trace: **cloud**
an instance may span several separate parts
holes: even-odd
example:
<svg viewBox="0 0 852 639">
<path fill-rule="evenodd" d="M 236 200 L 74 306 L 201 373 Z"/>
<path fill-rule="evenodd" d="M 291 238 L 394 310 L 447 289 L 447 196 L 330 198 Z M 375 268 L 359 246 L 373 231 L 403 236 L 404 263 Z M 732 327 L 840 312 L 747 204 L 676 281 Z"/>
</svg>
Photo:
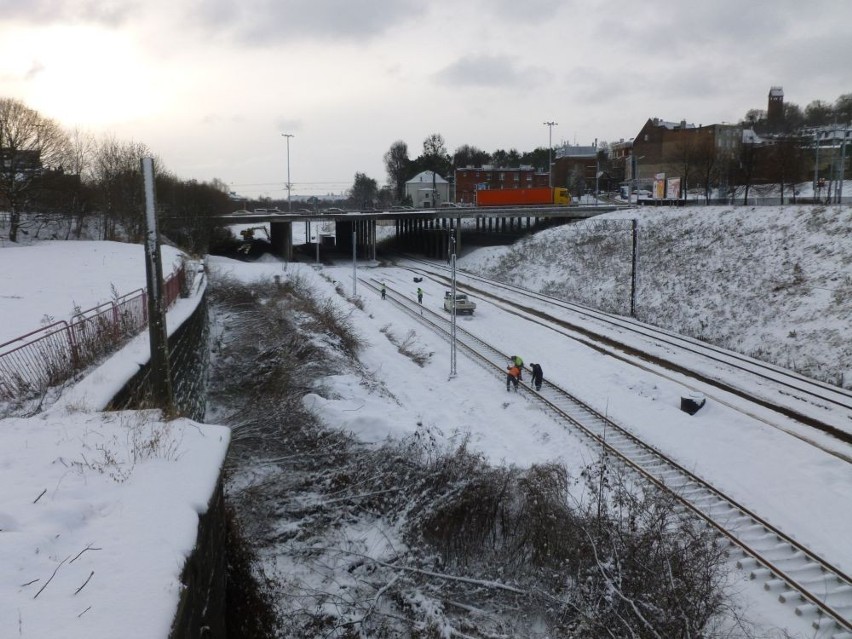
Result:
<svg viewBox="0 0 852 639">
<path fill-rule="evenodd" d="M 14 20 L 36 24 L 85 23 L 95 23 L 110 26 L 117 26 L 123 23 L 140 8 L 139 3 L 132 0 L 4 0 L 0 5 L 0 21 Z"/>
<path fill-rule="evenodd" d="M 348 41 L 370 40 L 391 30 L 396 26 L 414 20 L 425 11 L 424 3 L 413 0 L 372 0 L 366 4 L 349 0 L 207 0 L 197 7 L 193 6 L 191 14 L 187 13 L 187 20 L 200 24 L 207 30 L 223 33 L 242 43 L 265 45 L 301 40 L 318 40 L 332 43 L 341 39 Z"/>
<path fill-rule="evenodd" d="M 45 70 L 45 66 L 41 62 L 36 60 L 33 63 L 28 71 L 24 74 L 24 79 L 28 81 L 35 79 L 41 72 Z"/>
<path fill-rule="evenodd" d="M 480 55 L 461 58 L 438 72 L 433 76 L 438 83 L 446 86 L 498 88 L 523 87 L 527 88 L 545 83 L 550 77 L 550 73 L 545 68 L 533 66 L 520 67 L 515 59 L 502 55 Z"/>
<path fill-rule="evenodd" d="M 570 3 L 563 0 L 525 0 L 521 4 L 515 0 L 485 0 L 479 11 L 490 13 L 502 20 L 508 20 L 511 25 L 519 22 L 535 24 L 536 23 L 549 22 L 555 20 L 560 11 L 570 12 L 574 3 Z"/>
<path fill-rule="evenodd" d="M 287 118 L 281 118 L 275 119 L 275 127 L 277 131 L 291 133 L 295 131 L 300 131 L 303 126 L 303 122 L 301 119 Z"/>
</svg>

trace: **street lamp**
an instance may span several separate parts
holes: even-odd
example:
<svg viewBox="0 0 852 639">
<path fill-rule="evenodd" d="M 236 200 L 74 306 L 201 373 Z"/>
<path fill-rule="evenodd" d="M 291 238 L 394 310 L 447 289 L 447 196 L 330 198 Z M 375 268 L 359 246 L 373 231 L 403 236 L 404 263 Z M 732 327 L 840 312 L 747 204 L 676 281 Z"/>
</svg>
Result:
<svg viewBox="0 0 852 639">
<path fill-rule="evenodd" d="M 451 313 L 451 339 L 450 362 L 450 368 L 449 379 L 454 379 L 457 375 L 457 339 L 456 322 L 457 312 L 456 305 L 457 301 L 456 296 L 456 239 L 455 235 L 458 230 L 451 228 L 449 234 L 449 248 L 451 267 L 451 294 L 452 298 Z"/>
<path fill-rule="evenodd" d="M 285 133 L 280 134 L 286 138 L 287 156 L 287 184 L 286 184 L 288 195 L 288 213 L 292 213 L 291 198 L 290 166 L 290 159 L 289 146 L 290 138 L 294 137 L 294 134 Z"/>
<path fill-rule="evenodd" d="M 638 203 L 638 161 L 643 159 L 647 156 L 636 157 L 635 152 L 631 151 L 630 159 L 631 163 L 631 180 L 628 189 L 628 204 L 632 204 L 632 199 L 633 191 L 637 191 L 637 205 Z"/>
<path fill-rule="evenodd" d="M 558 126 L 558 123 L 554 121 L 545 121 L 543 124 L 549 128 L 549 134 L 548 157 L 549 161 L 548 166 L 549 188 L 553 186 L 552 181 L 552 126 Z"/>
</svg>

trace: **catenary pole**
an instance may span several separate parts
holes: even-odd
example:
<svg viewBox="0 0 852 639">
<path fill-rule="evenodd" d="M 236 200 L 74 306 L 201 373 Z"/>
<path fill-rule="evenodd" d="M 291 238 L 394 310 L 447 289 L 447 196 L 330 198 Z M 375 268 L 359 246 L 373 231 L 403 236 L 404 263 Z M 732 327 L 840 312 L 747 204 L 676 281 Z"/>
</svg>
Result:
<svg viewBox="0 0 852 639">
<path fill-rule="evenodd" d="M 163 286 L 162 263 L 156 217 L 156 206 L 154 182 L 154 163 L 152 158 L 142 158 L 140 162 L 143 176 L 146 219 L 146 236 L 145 247 L 148 317 L 149 330 L 151 383 L 154 404 L 168 416 L 174 415 L 174 408 L 169 361 L 169 349 L 165 318 L 165 308 L 163 296 Z"/>
<path fill-rule="evenodd" d="M 286 147 L 287 169 L 287 184 L 286 184 L 288 199 L 288 213 L 292 213 L 291 194 L 290 167 L 290 138 L 294 138 L 294 134 L 284 133 L 280 134 L 286 139 Z"/>
<path fill-rule="evenodd" d="M 456 289 L 456 251 L 455 230 L 451 228 L 449 236 L 450 244 L 449 248 L 450 252 L 451 270 L 451 294 L 452 298 L 451 309 L 451 350 L 449 379 L 454 379 L 457 375 L 457 329 Z"/>
</svg>

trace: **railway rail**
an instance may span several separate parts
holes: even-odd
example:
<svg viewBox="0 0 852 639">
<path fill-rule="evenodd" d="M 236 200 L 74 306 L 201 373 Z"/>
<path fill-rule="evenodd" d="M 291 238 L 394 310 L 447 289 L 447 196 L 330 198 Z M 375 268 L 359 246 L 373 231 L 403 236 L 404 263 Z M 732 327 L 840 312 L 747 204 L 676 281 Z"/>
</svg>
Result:
<svg viewBox="0 0 852 639">
<path fill-rule="evenodd" d="M 762 581 L 765 590 L 776 595 L 780 605 L 792 606 L 795 613 L 808 619 L 815 630 L 815 637 L 835 639 L 852 639 L 852 577 L 709 483 L 695 475 L 659 450 L 645 443 L 615 422 L 553 383 L 545 381 L 540 392 L 524 387 L 520 390 L 528 400 L 550 414 L 561 424 L 601 450 L 643 480 L 673 495 L 685 514 L 699 517 L 716 531 L 729 547 L 729 555 L 739 568 L 749 571 L 750 578 Z M 508 355 L 462 328 L 455 326 L 456 346 L 478 364 L 501 378 L 505 376 L 504 365 Z M 387 287 L 387 298 L 397 307 L 448 340 L 453 339 L 451 319 L 418 304 L 399 291 Z M 378 293 L 380 287 L 376 280 L 359 279 L 363 285 Z"/>
<path fill-rule="evenodd" d="M 571 321 L 531 307 L 522 308 L 526 312 L 562 326 L 609 347 L 651 362 L 762 406 L 807 426 L 814 428 L 846 444 L 852 444 L 852 391 L 807 378 L 794 372 L 687 337 L 648 325 L 633 319 L 611 314 L 512 285 L 464 272 L 456 277 L 458 288 L 505 307 L 508 297 L 495 295 L 495 289 L 513 295 L 520 305 L 531 300 L 545 303 L 554 308 L 569 311 L 576 319 Z M 662 348 L 696 355 L 737 375 L 748 375 L 766 388 L 759 398 L 751 391 L 745 391 L 734 382 L 720 376 L 712 376 L 674 361 L 659 353 Z M 449 269 L 439 264 L 406 256 L 405 260 L 419 266 L 399 265 L 416 273 L 440 279 L 445 286 L 449 280 Z M 635 340 L 631 342 L 610 336 L 602 336 L 597 330 L 601 324 L 621 334 L 640 337 L 654 345 L 644 350 L 638 349 Z M 588 322 L 595 322 L 592 328 Z"/>
</svg>

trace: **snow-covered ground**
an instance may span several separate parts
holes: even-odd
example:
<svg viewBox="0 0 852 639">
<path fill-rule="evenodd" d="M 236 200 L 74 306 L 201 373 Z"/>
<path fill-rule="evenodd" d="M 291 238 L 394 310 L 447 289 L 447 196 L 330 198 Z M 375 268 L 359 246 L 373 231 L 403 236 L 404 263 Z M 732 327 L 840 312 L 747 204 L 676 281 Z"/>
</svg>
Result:
<svg viewBox="0 0 852 639">
<path fill-rule="evenodd" d="M 129 415 L 107 416 L 80 410 L 76 400 L 29 420 L 5 420 L 0 431 L 0 529 L 12 531 L 14 543 L 0 545 L 1 565 L 17 566 L 0 577 L 0 636 L 113 636 L 112 627 L 132 615 L 155 617 L 142 633 L 124 627 L 123 637 L 164 637 L 175 599 L 175 580 L 189 546 L 189 521 L 196 515 L 198 494 L 174 495 L 177 505 L 164 506 L 167 491 L 157 487 L 180 484 L 173 474 L 170 485 L 158 473 L 185 473 L 192 464 L 202 477 L 185 483 L 205 486 L 221 459 L 220 430 L 181 428 L 175 436 L 183 453 L 177 460 L 166 456 L 137 463 L 126 481 L 86 467 L 103 458 L 103 449 L 127 453 L 126 441 L 136 425 L 159 427 Z M 692 418 L 679 411 L 679 400 L 688 382 L 668 379 L 617 361 L 550 330 L 535 326 L 479 299 L 476 314 L 461 325 L 511 353 L 542 364 L 546 378 L 591 403 L 646 438 L 849 572 L 852 568 L 848 531 L 852 528 L 852 472 L 848 464 L 723 403 L 712 401 Z M 457 378 L 449 379 L 449 345 L 361 287 L 362 311 L 337 294 L 332 281 L 351 287 L 352 265 L 322 268 L 273 262 L 245 263 L 213 258 L 211 268 L 248 282 L 258 277 L 301 275 L 318 293 L 344 308 L 367 344 L 361 361 L 377 384 L 369 388 L 345 373 L 322 381 L 333 392 L 309 394 L 304 400 L 330 424 L 352 432 L 367 442 L 422 431 L 447 443 L 469 437 L 470 445 L 496 463 L 528 464 L 552 459 L 577 470 L 598 455 L 518 395 L 505 392 L 505 381 L 459 356 Z M 13 279 L 26 279 L 35 267 L 23 256 L 34 255 L 40 272 L 55 274 L 40 285 L 52 289 L 53 306 L 31 309 L 36 321 L 46 314 L 59 314 L 73 305 L 61 272 L 71 273 L 73 243 L 46 244 L 62 248 L 62 259 L 53 260 L 50 248 L 21 247 L 9 267 Z M 738 572 L 734 576 L 745 612 L 765 628 L 780 627 L 799 637 L 813 636 L 807 620 L 798 618 Z M 416 287 L 408 270 L 362 264 L 358 274 L 386 282 L 389 288 L 413 295 Z M 105 564 L 76 566 L 83 560 L 99 562 L 105 551 L 88 550 L 73 564 L 65 563 L 39 597 L 32 597 L 61 561 L 88 547 L 103 547 L 117 536 L 121 541 L 110 571 Z M 403 337 L 413 330 L 415 346 L 432 355 L 422 368 L 399 352 L 386 336 L 388 329 Z M 105 260 L 103 270 L 85 277 L 96 294 L 91 303 L 108 299 L 115 266 Z M 848 267 L 845 242 L 834 251 L 822 254 L 805 271 L 837 269 L 836 259 Z M 633 212 L 660 222 L 687 224 L 683 211 Z M 424 280 L 424 305 L 440 309 L 444 288 Z M 527 286 L 541 277 L 532 257 L 521 267 Z M 810 238 L 788 233 L 787 251 L 810 244 Z M 166 530 L 161 519 L 177 511 L 184 527 Z M 7 301 L 26 306 L 26 295 L 8 299 L 3 286 L 0 308 L 6 317 Z M 137 532 L 119 526 L 137 516 L 150 523 Z M 146 587 L 125 585 L 128 574 L 150 576 Z M 800 211 L 779 209 L 773 219 L 802 219 Z M 498 263 L 511 250 L 505 248 L 482 250 Z M 569 227 L 545 232 L 564 245 Z M 849 330 L 834 315 L 827 326 L 838 331 Z M 711 212 L 705 209 L 696 223 L 712 226 Z M 833 346 L 820 353 L 818 342 L 810 347 L 816 357 L 829 357 Z M 109 593 L 92 588 L 103 574 Z M 96 573 L 79 594 L 72 595 L 93 569 Z M 739 224 L 752 236 L 760 225 Z M 479 259 L 476 251 L 462 259 L 471 265 Z M 804 233 L 806 222 L 784 226 Z M 123 598 L 122 605 L 109 606 L 111 596 Z M 851 214 L 846 208 L 836 214 L 845 221 Z M 170 563 L 171 573 L 153 569 Z M 791 332 L 779 321 L 775 331 Z M 149 534 L 162 542 L 155 550 Z M 95 601 L 77 605 L 82 595 Z M 95 386 L 112 383 L 108 376 Z"/>
<path fill-rule="evenodd" d="M 0 637 L 168 637 L 181 589 L 180 574 L 186 559 L 195 546 L 199 515 L 205 512 L 216 485 L 230 439 L 230 430 L 182 419 L 164 422 L 156 412 L 99 412 L 148 357 L 147 333 L 135 338 L 39 414 L 29 418 L 5 418 L 0 423 L 0 580 Z M 120 280 L 132 290 L 139 287 L 140 279 L 127 274 L 130 262 L 142 261 L 142 247 L 115 243 L 65 242 L 0 251 L 0 257 L 16 254 L 4 267 L 17 283 L 28 281 L 29 274 L 52 274 L 37 283 L 38 295 L 14 297 L 6 303 L 13 308 L 21 325 L 45 311 L 60 318 L 73 297 L 87 293 L 93 305 L 111 298 L 111 285 Z M 197 294 L 178 301 L 168 315 L 169 329 L 174 329 L 191 314 L 198 300 Z M 102 257 L 100 268 L 79 278 L 82 268 L 91 261 L 92 252 Z M 81 281 L 63 287 L 61 273 L 71 273 Z"/>
</svg>

